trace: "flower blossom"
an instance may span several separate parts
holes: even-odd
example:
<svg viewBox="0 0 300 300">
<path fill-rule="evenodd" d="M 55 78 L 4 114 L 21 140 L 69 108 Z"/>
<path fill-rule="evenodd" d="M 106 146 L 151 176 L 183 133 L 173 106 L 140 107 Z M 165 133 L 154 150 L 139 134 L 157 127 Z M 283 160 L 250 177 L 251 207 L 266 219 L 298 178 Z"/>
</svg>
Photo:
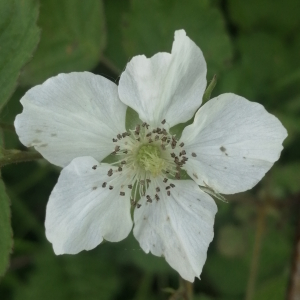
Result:
<svg viewBox="0 0 300 300">
<path fill-rule="evenodd" d="M 200 276 L 207 254 L 208 247 L 213 238 L 213 227 L 217 206 L 207 191 L 216 194 L 232 194 L 248 190 L 258 183 L 279 157 L 287 132 L 278 119 L 266 111 L 263 106 L 231 93 L 224 94 L 212 99 L 200 107 L 206 84 L 206 62 L 200 49 L 186 34 L 184 30 L 176 31 L 171 53 L 158 53 L 150 58 L 140 55 L 133 57 L 121 75 L 118 86 L 104 77 L 86 72 L 76 72 L 68 74 L 60 74 L 29 90 L 21 100 L 24 110 L 15 120 L 15 128 L 22 143 L 37 150 L 50 162 L 63 168 L 47 204 L 45 227 L 47 239 L 52 243 L 56 254 L 75 254 L 83 250 L 93 249 L 105 239 L 114 243 L 127 237 L 134 225 L 133 234 L 145 252 L 164 257 L 171 267 L 178 271 L 182 278 L 191 281 Z M 133 108 L 138 114 L 141 121 L 126 130 L 125 123 L 127 106 Z M 170 133 L 170 127 L 190 120 L 194 115 L 193 123 L 185 127 L 180 138 Z M 102 161 L 112 153 L 116 161 L 110 164 Z M 189 175 L 190 180 L 180 180 L 182 169 Z"/>
</svg>

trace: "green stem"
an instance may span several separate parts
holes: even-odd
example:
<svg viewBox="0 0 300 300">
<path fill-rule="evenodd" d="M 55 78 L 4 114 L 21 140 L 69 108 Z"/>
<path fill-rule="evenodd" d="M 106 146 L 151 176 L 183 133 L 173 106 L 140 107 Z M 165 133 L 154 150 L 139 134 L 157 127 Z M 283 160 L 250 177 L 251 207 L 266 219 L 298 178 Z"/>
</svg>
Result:
<svg viewBox="0 0 300 300">
<path fill-rule="evenodd" d="M 110 60 L 107 57 L 103 56 L 102 55 L 100 62 L 108 68 L 111 72 L 116 74 L 118 76 L 120 75 L 122 71 Z"/>
<path fill-rule="evenodd" d="M 190 282 L 185 280 L 180 277 L 179 278 L 179 287 L 177 291 L 168 299 L 171 300 L 192 300 L 193 298 L 193 284 Z"/>
<path fill-rule="evenodd" d="M 2 150 L 2 157 L 0 157 L 0 168 L 9 164 L 15 163 L 24 162 L 35 160 L 43 158 L 42 155 L 37 152 L 30 151 L 8 150 Z"/>
<path fill-rule="evenodd" d="M 202 101 L 202 105 L 210 99 L 211 95 L 212 92 L 216 85 L 217 81 L 217 77 L 215 74 L 212 79 L 206 89 L 204 93 Z"/>
<path fill-rule="evenodd" d="M 255 292 L 256 281 L 258 273 L 259 260 L 261 249 L 263 237 L 265 226 L 265 218 L 266 216 L 265 207 L 258 207 L 258 212 L 256 230 L 254 245 L 251 264 L 249 277 L 247 287 L 245 300 L 252 300 L 254 296 Z"/>
</svg>

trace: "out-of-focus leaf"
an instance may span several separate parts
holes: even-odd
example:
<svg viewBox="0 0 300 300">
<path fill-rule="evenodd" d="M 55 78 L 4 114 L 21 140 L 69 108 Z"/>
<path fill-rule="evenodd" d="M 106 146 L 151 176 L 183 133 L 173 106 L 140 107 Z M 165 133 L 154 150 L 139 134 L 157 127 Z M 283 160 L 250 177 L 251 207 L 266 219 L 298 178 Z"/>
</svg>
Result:
<svg viewBox="0 0 300 300">
<path fill-rule="evenodd" d="M 9 264 L 9 256 L 12 249 L 13 244 L 11 224 L 10 207 L 10 201 L 7 195 L 5 190 L 5 186 L 1 178 L 0 181 L 0 242 L 0 277 L 4 274 Z"/>
<path fill-rule="evenodd" d="M 286 276 L 279 276 L 274 278 L 273 278 L 264 283 L 260 285 L 255 294 L 254 299 L 257 300 L 280 300 L 285 299 L 286 290 L 287 284 L 287 280 Z"/>
<path fill-rule="evenodd" d="M 53 300 L 64 300 L 68 299 L 77 300 L 99 300 L 97 299 L 106 300 L 112 299 L 112 295 L 116 292 L 116 275 L 110 261 L 100 256 L 97 250 L 70 256 L 56 256 L 53 251 L 44 247 L 37 255 L 35 261 L 35 267 L 27 283 L 18 287 L 16 290 L 15 300 L 30 300 L 34 299 Z"/>
<path fill-rule="evenodd" d="M 300 161 L 295 161 L 283 166 L 279 165 L 273 168 L 271 173 L 270 184 L 271 193 L 278 198 L 282 198 L 288 195 L 296 193 L 300 191 L 300 185 L 299 187 L 300 177 Z"/>
<path fill-rule="evenodd" d="M 284 4 L 281 0 L 263 0 L 265 1 L 257 0 L 248 1 L 234 0 L 229 0 L 228 5 L 229 11 L 234 23 L 241 29 L 247 31 L 256 31 L 264 28 L 270 31 L 276 31 L 280 33 L 288 34 L 300 24 L 299 15 L 299 5 L 298 1 L 290 0 L 285 0 Z"/>
<path fill-rule="evenodd" d="M 249 246 L 245 242 L 244 236 L 245 234 L 242 227 L 238 227 L 233 225 L 228 225 L 225 227 L 221 228 L 218 234 L 217 241 L 217 246 L 219 250 L 219 252 L 225 256 L 230 257 L 242 256 L 246 251 L 246 247 Z"/>
<path fill-rule="evenodd" d="M 36 0 L 28 0 L 24 1 L 14 0 L 0 0 L 0 88 L 0 109 L 4 106 L 16 87 L 18 77 L 21 69 L 28 60 L 32 57 L 32 53 L 36 47 L 39 40 L 39 35 L 40 31 L 36 25 L 36 22 L 38 14 L 38 4 Z"/>
<path fill-rule="evenodd" d="M 123 17 L 124 13 L 128 11 L 129 7 L 129 0 L 105 0 L 104 3 L 106 20 L 107 40 L 107 45 L 105 51 L 105 56 L 113 62 L 120 70 L 124 69 L 129 59 L 125 53 L 124 48 L 122 42 L 122 32 L 121 28 L 124 26 L 124 22 Z"/>
<path fill-rule="evenodd" d="M 64 72 L 79 71 L 88 70 L 94 67 L 100 59 L 102 51 L 105 45 L 106 37 L 104 26 L 104 19 L 102 1 L 98 0 L 66 0 L 62 1 L 58 0 L 42 0 L 40 6 L 40 13 L 39 24 L 42 29 L 41 41 L 33 59 L 25 69 L 21 77 L 21 84 L 32 85 L 40 83 L 46 79 L 59 73 Z"/>
<path fill-rule="evenodd" d="M 180 29 L 185 29 L 188 35 L 202 50 L 208 65 L 208 78 L 211 78 L 213 74 L 217 74 L 226 67 L 227 63 L 231 60 L 232 50 L 229 37 L 225 29 L 223 17 L 218 8 L 210 1 L 206 0 L 200 1 L 196 0 L 192 0 L 188 2 L 180 0 L 133 0 L 131 3 L 131 9 L 125 20 L 124 29 L 124 45 L 127 55 L 132 56 L 139 54 L 144 54 L 149 57 L 158 52 L 166 51 L 170 52 L 172 43 L 174 38 L 174 31 Z"/>
</svg>

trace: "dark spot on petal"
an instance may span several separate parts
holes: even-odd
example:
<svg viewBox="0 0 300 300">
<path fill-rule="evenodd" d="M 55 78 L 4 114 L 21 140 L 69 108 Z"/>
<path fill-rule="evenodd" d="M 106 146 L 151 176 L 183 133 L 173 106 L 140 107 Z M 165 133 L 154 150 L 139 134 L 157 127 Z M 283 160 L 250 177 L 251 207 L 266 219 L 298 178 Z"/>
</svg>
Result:
<svg viewBox="0 0 300 300">
<path fill-rule="evenodd" d="M 224 167 L 224 169 L 227 169 L 227 167 Z"/>
<path fill-rule="evenodd" d="M 243 157 L 243 159 L 246 159 L 246 157 Z"/>
<path fill-rule="evenodd" d="M 56 133 L 52 133 L 51 136 L 52 137 L 54 137 L 58 135 Z"/>
<path fill-rule="evenodd" d="M 39 133 L 40 133 L 44 131 L 38 129 L 34 132 Z"/>
<path fill-rule="evenodd" d="M 41 143 L 41 141 L 37 139 L 35 139 L 31 142 L 34 143 Z"/>
<path fill-rule="evenodd" d="M 223 153 L 224 152 L 226 151 L 226 148 L 223 146 L 221 146 L 220 149 Z"/>
<path fill-rule="evenodd" d="M 42 144 L 38 147 L 47 147 L 48 145 L 46 142 L 45 144 Z"/>
<path fill-rule="evenodd" d="M 168 222 L 170 219 L 170 217 L 168 215 L 166 219 Z"/>
<path fill-rule="evenodd" d="M 98 188 L 95 186 L 91 189 L 96 190 Z"/>
</svg>

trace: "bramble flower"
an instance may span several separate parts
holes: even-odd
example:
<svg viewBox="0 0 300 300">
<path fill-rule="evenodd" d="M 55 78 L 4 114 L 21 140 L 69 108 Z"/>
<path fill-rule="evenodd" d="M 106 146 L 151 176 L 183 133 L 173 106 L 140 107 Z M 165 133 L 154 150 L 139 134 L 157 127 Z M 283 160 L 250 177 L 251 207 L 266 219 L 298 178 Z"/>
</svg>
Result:
<svg viewBox="0 0 300 300">
<path fill-rule="evenodd" d="M 167 262 L 185 279 L 191 281 L 200 276 L 209 244 L 213 238 L 213 225 L 217 207 L 209 192 L 216 195 L 237 193 L 253 188 L 279 157 L 287 132 L 277 118 L 267 112 L 261 104 L 254 103 L 234 94 L 223 94 L 207 102 L 199 109 L 206 86 L 206 65 L 202 52 L 186 35 L 184 30 L 175 31 L 175 38 L 171 53 L 159 53 L 150 58 L 140 55 L 133 58 L 120 77 L 119 86 L 103 77 L 86 72 L 78 73 L 60 74 L 29 90 L 21 100 L 24 110 L 16 119 L 15 126 L 21 142 L 28 147 L 32 146 L 53 164 L 63 167 L 58 182 L 51 193 L 46 212 L 46 236 L 52 244 L 56 254 L 73 253 L 93 249 L 104 240 L 116 242 L 126 238 L 133 225 L 130 211 L 133 206 L 134 234 L 144 252 L 151 252 L 157 256 L 164 256 Z M 125 118 L 127 106 L 135 110 L 141 121 L 132 128 L 125 130 Z M 186 126 L 180 138 L 170 134 L 170 128 L 177 124 L 186 122 L 194 116 L 193 124 Z M 116 161 L 111 165 L 102 160 L 111 154 L 115 155 Z M 190 176 L 190 180 L 179 180 L 183 169 Z"/>
</svg>

